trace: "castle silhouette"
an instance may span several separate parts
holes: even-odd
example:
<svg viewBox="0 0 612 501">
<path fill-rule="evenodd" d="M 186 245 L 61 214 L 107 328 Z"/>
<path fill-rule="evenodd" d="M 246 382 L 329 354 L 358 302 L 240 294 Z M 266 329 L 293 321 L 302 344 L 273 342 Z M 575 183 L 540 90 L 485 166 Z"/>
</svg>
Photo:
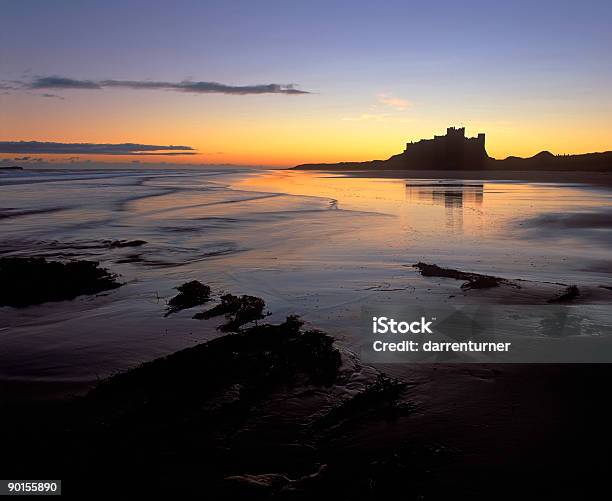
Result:
<svg viewBox="0 0 612 501">
<path fill-rule="evenodd" d="M 448 127 L 445 136 L 436 136 L 432 139 L 424 139 L 417 142 L 410 142 L 406 144 L 406 149 L 400 155 L 406 164 L 417 164 L 424 169 L 445 169 L 449 170 L 467 168 L 482 168 L 489 158 L 485 148 L 485 133 L 479 133 L 477 137 L 469 138 L 465 137 L 465 127 L 458 128 Z"/>
<path fill-rule="evenodd" d="M 433 139 L 423 139 L 416 142 L 408 142 L 404 151 L 385 160 L 375 160 L 363 162 L 343 162 L 331 164 L 324 163 L 297 165 L 294 169 L 333 170 L 442 170 L 450 171 L 470 170 L 561 171 L 612 172 L 612 151 L 571 155 L 554 155 L 546 150 L 528 158 L 522 158 L 511 156 L 502 160 L 494 159 L 487 154 L 485 147 L 485 133 L 479 133 L 476 137 L 466 138 L 464 127 L 447 127 L 445 136 L 434 135 Z"/>
</svg>

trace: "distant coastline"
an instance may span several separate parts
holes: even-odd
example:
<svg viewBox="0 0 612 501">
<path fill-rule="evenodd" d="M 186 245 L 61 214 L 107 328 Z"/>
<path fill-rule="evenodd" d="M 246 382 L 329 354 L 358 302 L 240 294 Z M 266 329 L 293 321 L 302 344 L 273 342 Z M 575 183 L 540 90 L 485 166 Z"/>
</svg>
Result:
<svg viewBox="0 0 612 501">
<path fill-rule="evenodd" d="M 493 158 L 488 155 L 485 148 L 485 135 L 481 133 L 476 138 L 465 138 L 465 128 L 448 127 L 446 135 L 407 144 L 406 150 L 387 159 L 356 162 L 302 164 L 292 168 L 300 170 L 383 171 L 431 171 L 489 171 L 508 172 L 512 171 L 531 172 L 589 172 L 612 173 L 612 151 L 569 155 L 555 155 L 548 151 L 543 151 L 531 157 L 523 158 L 512 156 L 502 160 Z"/>
</svg>

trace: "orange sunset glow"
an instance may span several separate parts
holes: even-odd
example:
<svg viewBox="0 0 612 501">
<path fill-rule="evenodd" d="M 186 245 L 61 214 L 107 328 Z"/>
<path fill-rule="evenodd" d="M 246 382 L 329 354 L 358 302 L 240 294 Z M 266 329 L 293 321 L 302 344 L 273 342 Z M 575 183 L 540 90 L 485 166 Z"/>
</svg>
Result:
<svg viewBox="0 0 612 501">
<path fill-rule="evenodd" d="M 166 95 L 150 91 L 143 96 L 127 90 L 123 95 L 111 90 L 108 95 L 91 96 L 84 91 L 76 91 L 67 100 L 34 99 L 30 96 L 3 97 L 3 114 L 9 118 L 0 124 L 0 135 L 7 140 L 59 141 L 69 143 L 122 143 L 127 137 L 132 142 L 147 144 L 179 144 L 194 147 L 195 155 L 173 157 L 165 160 L 175 163 L 200 163 L 287 166 L 312 162 L 362 161 L 387 158 L 403 150 L 407 141 L 430 137 L 443 131 L 450 119 L 439 116 L 424 103 L 387 115 L 351 119 L 349 110 L 337 111 L 327 105 L 335 97 L 322 95 L 254 97 Z M 487 132 L 487 153 L 494 158 L 504 158 L 511 155 L 530 156 L 544 149 L 557 154 L 612 150 L 610 114 L 605 108 L 564 120 L 537 115 L 534 110 L 508 110 L 502 123 L 482 117 L 460 118 L 463 113 L 455 112 L 457 123 L 465 123 L 468 133 Z M 133 156 L 80 155 L 85 160 L 123 162 L 135 160 Z M 62 160 L 75 155 L 37 155 L 44 159 Z M 142 162 L 160 162 L 160 157 L 144 155 L 136 159 Z"/>
</svg>

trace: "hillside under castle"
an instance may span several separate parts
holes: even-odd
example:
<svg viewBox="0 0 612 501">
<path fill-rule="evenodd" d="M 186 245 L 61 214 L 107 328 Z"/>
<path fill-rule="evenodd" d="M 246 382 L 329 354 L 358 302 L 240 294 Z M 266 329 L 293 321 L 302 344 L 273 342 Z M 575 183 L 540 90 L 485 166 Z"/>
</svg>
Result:
<svg viewBox="0 0 612 501">
<path fill-rule="evenodd" d="M 478 133 L 476 137 L 465 137 L 465 127 L 447 127 L 445 135 L 436 135 L 431 139 L 424 139 L 414 142 L 408 142 L 404 151 L 385 160 L 375 160 L 363 162 L 345 162 L 330 164 L 304 164 L 294 167 L 295 169 L 314 170 L 437 170 L 452 171 L 475 170 L 573 171 L 612 172 L 612 152 L 590 153 L 575 155 L 554 155 L 546 150 L 528 158 L 511 157 L 501 160 L 494 159 L 487 154 L 485 146 L 485 133 Z"/>
</svg>

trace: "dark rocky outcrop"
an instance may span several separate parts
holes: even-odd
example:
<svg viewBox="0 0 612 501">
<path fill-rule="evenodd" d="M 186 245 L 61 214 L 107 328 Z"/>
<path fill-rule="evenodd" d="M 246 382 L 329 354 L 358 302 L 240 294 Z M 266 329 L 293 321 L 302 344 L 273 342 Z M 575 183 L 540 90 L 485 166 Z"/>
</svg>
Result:
<svg viewBox="0 0 612 501">
<path fill-rule="evenodd" d="M 262 324 L 163 357 L 102 381 L 88 394 L 47 413 L 41 435 L 29 436 L 40 452 L 35 461 L 47 464 L 47 457 L 61 445 L 64 472 L 69 471 L 71 489 L 75 492 L 85 491 L 102 471 L 113 476 L 113 485 L 149 494 L 171 491 L 180 498 L 202 494 L 208 499 L 235 499 L 238 495 L 252 499 L 308 499 L 325 493 L 350 499 L 376 499 L 381 487 L 371 483 L 380 473 L 377 464 L 380 459 L 394 463 L 395 442 L 382 456 L 378 446 L 369 446 L 355 454 L 353 433 L 364 433 L 368 429 L 380 430 L 405 413 L 399 401 L 405 389 L 404 384 L 381 375 L 361 389 L 347 386 L 351 376 L 342 372 L 342 356 L 331 337 L 320 331 L 302 329 L 302 322 L 294 315 L 278 325 Z M 19 446 L 10 439 L 4 447 L 25 452 L 23 440 Z M 12 456 L 14 465 L 24 461 L 18 452 Z M 432 464 L 427 459 L 418 472 Z M 397 488 L 404 481 L 398 478 L 394 484 Z M 27 429 L 27 423 L 23 421 L 18 426 Z"/>
<path fill-rule="evenodd" d="M 209 301 L 211 291 L 210 287 L 194 279 L 175 288 L 180 292 L 168 301 L 168 307 L 165 316 L 168 316 L 178 311 L 201 305 Z"/>
<path fill-rule="evenodd" d="M 23 258 L 19 257 L 0 258 L 0 306 L 23 307 L 47 302 L 67 300 L 73 299 L 80 295 L 93 294 L 117 288 L 122 285 L 116 281 L 115 276 L 105 269 L 100 267 L 98 262 L 92 261 L 72 261 L 68 262 L 48 261 L 44 258 L 40 257 Z"/>
<path fill-rule="evenodd" d="M 90 409 L 95 408 L 105 415 L 110 408 L 115 416 L 110 419 L 118 425 L 125 422 L 116 416 L 134 413 L 142 414 L 142 418 L 149 421 L 159 418 L 159 413 L 179 415 L 180 411 L 192 406 L 196 408 L 222 391 L 227 391 L 239 384 L 239 398 L 247 400 L 276 385 L 289 384 L 297 378 L 317 384 L 333 384 L 340 364 L 340 353 L 333 346 L 333 338 L 319 331 L 301 331 L 302 323 L 297 317 L 289 316 L 283 323 L 275 325 L 266 324 L 252 327 L 240 333 L 227 335 L 144 364 L 137 368 L 110 378 L 99 385 L 87 397 L 86 402 Z"/>
<path fill-rule="evenodd" d="M 219 330 L 226 332 L 237 331 L 244 325 L 251 322 L 255 322 L 265 317 L 264 313 L 265 303 L 261 298 L 247 295 L 237 296 L 231 294 L 227 294 L 221 297 L 221 303 L 210 309 L 194 315 L 193 319 L 209 319 L 217 316 L 224 315 L 228 320 L 226 323 L 219 326 Z"/>
<path fill-rule="evenodd" d="M 447 268 L 443 268 L 434 264 L 428 264 L 421 262 L 413 265 L 423 276 L 430 277 L 438 277 L 451 278 L 466 281 L 460 287 L 465 290 L 496 287 L 502 284 L 510 284 L 507 280 L 497 277 L 460 271 L 455 269 Z"/>
<path fill-rule="evenodd" d="M 569 302 L 577 298 L 580 294 L 579 288 L 575 285 L 569 285 L 562 293 L 548 301 L 550 303 L 560 303 Z"/>
<path fill-rule="evenodd" d="M 144 245 L 148 242 L 147 241 L 135 239 L 137 240 L 119 240 L 105 241 L 106 246 L 111 249 L 116 248 L 123 248 L 136 247 Z"/>
</svg>

